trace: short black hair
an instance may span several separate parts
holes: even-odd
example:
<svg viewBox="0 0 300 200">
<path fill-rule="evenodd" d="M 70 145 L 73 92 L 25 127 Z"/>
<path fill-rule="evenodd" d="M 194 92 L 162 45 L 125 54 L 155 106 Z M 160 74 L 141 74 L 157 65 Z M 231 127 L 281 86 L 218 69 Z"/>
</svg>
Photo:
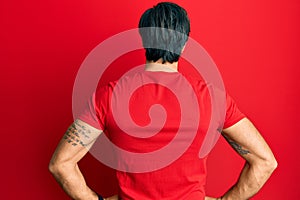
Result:
<svg viewBox="0 0 300 200">
<path fill-rule="evenodd" d="M 190 21 L 185 10 L 177 4 L 169 2 L 162 2 L 151 8 L 145 11 L 141 17 L 139 23 L 139 31 L 143 41 L 143 45 L 146 51 L 146 59 L 155 62 L 161 58 L 163 63 L 168 62 L 172 63 L 178 61 L 182 50 L 186 42 L 187 42 L 190 31 Z M 151 27 L 153 28 L 146 28 Z"/>
</svg>

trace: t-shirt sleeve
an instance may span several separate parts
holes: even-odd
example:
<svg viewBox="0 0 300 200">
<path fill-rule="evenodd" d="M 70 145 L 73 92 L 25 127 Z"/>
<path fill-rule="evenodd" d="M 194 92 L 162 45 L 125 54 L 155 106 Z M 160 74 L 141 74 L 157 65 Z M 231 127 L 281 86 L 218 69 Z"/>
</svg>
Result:
<svg viewBox="0 0 300 200">
<path fill-rule="evenodd" d="M 106 109 L 107 102 L 107 98 L 106 100 L 107 94 L 107 88 L 103 87 L 102 87 L 92 94 L 85 104 L 83 111 L 79 114 L 77 118 L 94 127 L 100 130 L 105 130 L 105 125 L 106 113 L 107 107 Z"/>
<path fill-rule="evenodd" d="M 245 115 L 241 112 L 236 104 L 236 102 L 232 99 L 230 95 L 226 94 L 226 114 L 223 129 L 227 128 L 233 125 L 242 119 L 245 118 Z"/>
</svg>

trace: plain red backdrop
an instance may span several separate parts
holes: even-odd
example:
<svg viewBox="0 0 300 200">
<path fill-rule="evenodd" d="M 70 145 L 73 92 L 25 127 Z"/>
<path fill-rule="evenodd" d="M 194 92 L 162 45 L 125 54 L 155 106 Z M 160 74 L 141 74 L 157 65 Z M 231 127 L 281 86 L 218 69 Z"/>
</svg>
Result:
<svg viewBox="0 0 300 200">
<path fill-rule="evenodd" d="M 1 29 L 0 33 L 1 89 L 1 186 L 1 199 L 68 199 L 48 171 L 48 163 L 59 140 L 73 119 L 71 106 L 73 84 L 80 65 L 89 52 L 99 43 L 113 35 L 131 28 L 136 28 L 139 18 L 143 11 L 158 2 L 153 0 L 125 1 L 68 0 L 60 1 L 0 1 Z M 300 177 L 298 143 L 300 126 L 298 121 L 300 89 L 299 71 L 300 63 L 299 55 L 300 35 L 300 4 L 299 0 L 273 1 L 269 0 L 237 1 L 205 1 L 179 0 L 175 1 L 187 9 L 191 20 L 191 36 L 204 46 L 219 67 L 227 89 L 237 102 L 241 110 L 254 122 L 273 150 L 279 162 L 279 167 L 266 185 L 254 199 L 300 199 L 299 181 Z M 207 193 L 211 195 L 220 195 L 228 189 L 237 178 L 243 162 L 221 138 L 209 157 L 208 172 Z M 100 193 L 108 195 L 116 191 L 114 173 L 88 155 L 80 164 L 90 186 Z M 142 57 L 132 59 L 144 61 Z"/>
</svg>

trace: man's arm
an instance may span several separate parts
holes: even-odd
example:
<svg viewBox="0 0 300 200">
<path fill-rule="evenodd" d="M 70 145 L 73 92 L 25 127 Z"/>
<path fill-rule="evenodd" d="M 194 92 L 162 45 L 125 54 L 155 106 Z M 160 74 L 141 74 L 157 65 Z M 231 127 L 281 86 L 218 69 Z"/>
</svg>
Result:
<svg viewBox="0 0 300 200">
<path fill-rule="evenodd" d="M 77 164 L 82 157 L 86 154 L 102 131 L 94 128 L 86 123 L 80 120 L 76 120 L 68 129 L 61 140 L 56 149 L 51 160 L 49 165 L 49 169 L 52 174 L 68 195 L 72 198 L 76 200 L 97 200 L 98 198 L 97 194 L 88 187 L 82 174 Z"/>
<path fill-rule="evenodd" d="M 223 130 L 223 135 L 230 145 L 234 148 L 237 153 L 243 157 L 246 161 L 245 165 L 236 184 L 228 191 L 223 195 L 222 200 L 244 200 L 248 199 L 257 193 L 265 183 L 268 179 L 277 166 L 277 162 L 272 152 L 267 144 L 256 128 L 254 126 L 246 117 L 234 125 L 230 127 Z"/>
</svg>

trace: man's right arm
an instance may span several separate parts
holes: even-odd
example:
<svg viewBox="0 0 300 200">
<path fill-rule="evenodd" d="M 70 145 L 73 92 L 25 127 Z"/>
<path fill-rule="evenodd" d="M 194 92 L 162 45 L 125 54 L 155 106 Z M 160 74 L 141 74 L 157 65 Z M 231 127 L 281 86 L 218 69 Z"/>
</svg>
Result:
<svg viewBox="0 0 300 200">
<path fill-rule="evenodd" d="M 253 124 L 246 117 L 234 125 L 230 127 L 223 130 L 223 135 L 227 141 L 235 150 L 238 154 L 246 160 L 244 167 L 236 184 L 229 190 L 223 195 L 222 200 L 245 200 L 250 198 L 256 194 L 262 187 L 269 178 L 277 166 L 277 162 L 271 150 L 263 138 Z"/>
</svg>

